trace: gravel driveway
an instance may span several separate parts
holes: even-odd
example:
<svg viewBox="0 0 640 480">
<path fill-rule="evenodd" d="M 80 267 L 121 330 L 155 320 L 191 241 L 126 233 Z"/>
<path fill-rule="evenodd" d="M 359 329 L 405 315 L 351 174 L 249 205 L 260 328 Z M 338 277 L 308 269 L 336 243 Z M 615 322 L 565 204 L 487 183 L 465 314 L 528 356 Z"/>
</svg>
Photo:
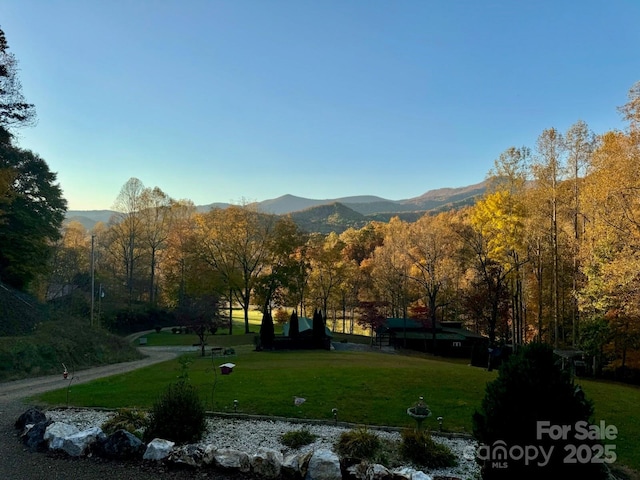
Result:
<svg viewBox="0 0 640 480">
<path fill-rule="evenodd" d="M 77 479 L 90 480 L 129 480 L 188 479 L 216 478 L 221 480 L 242 479 L 241 475 L 228 476 L 215 471 L 171 470 L 164 466 L 151 463 L 108 461 L 95 457 L 72 458 L 62 454 L 44 453 L 33 453 L 26 450 L 18 439 L 14 424 L 17 418 L 31 405 L 25 401 L 25 397 L 64 387 L 69 383 L 63 379 L 61 371 L 60 375 L 41 377 L 15 381 L 0 384 L 0 480 L 73 480 Z M 99 378 L 122 373 L 171 359 L 177 356 L 182 350 L 164 348 L 144 347 L 139 350 L 148 356 L 141 360 L 93 368 L 76 372 L 74 383 L 83 383 Z"/>
</svg>

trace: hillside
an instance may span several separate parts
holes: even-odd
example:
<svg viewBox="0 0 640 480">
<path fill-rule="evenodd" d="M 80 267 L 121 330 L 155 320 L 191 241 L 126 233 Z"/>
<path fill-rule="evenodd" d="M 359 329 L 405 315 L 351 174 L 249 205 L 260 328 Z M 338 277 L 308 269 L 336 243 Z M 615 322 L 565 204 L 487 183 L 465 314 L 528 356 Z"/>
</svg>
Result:
<svg viewBox="0 0 640 480">
<path fill-rule="evenodd" d="M 362 228 L 368 221 L 365 216 L 338 202 L 327 205 L 318 205 L 299 212 L 290 213 L 291 217 L 300 228 L 308 232 L 314 232 L 326 234 L 332 232 L 341 233 L 350 227 L 356 228 Z"/>
<path fill-rule="evenodd" d="M 389 200 L 373 195 L 364 195 L 320 200 L 294 196 L 289 194 L 259 202 L 255 205 L 260 210 L 278 215 L 290 214 L 303 230 L 325 233 L 332 231 L 340 232 L 349 227 L 358 228 L 371 220 L 386 221 L 395 216 L 407 221 L 414 221 L 427 212 L 436 212 L 453 208 L 457 208 L 474 203 L 486 190 L 486 182 L 458 188 L 443 188 L 429 191 L 417 197 L 397 201 Z M 106 223 L 114 212 L 109 210 L 85 211 L 69 210 L 67 214 L 67 221 L 76 220 L 83 224 L 89 230 L 99 221 Z M 225 208 L 230 205 L 226 203 L 213 203 L 196 206 L 197 212 L 206 212 L 213 208 Z"/>
</svg>

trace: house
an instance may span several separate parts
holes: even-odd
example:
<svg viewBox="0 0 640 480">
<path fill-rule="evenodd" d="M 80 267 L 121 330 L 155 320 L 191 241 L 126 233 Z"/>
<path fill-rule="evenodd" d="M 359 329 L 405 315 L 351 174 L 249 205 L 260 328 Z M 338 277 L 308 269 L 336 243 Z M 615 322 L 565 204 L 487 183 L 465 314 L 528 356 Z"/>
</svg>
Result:
<svg viewBox="0 0 640 480">
<path fill-rule="evenodd" d="M 409 318 L 388 318 L 384 324 L 376 330 L 376 341 L 380 346 L 385 345 L 422 351 L 433 352 L 434 346 L 432 325 L 430 321 L 421 321 Z M 488 338 L 464 328 L 461 322 L 435 322 L 435 343 L 436 353 L 446 356 L 471 357 L 474 349 L 486 352 L 488 345 Z"/>
</svg>

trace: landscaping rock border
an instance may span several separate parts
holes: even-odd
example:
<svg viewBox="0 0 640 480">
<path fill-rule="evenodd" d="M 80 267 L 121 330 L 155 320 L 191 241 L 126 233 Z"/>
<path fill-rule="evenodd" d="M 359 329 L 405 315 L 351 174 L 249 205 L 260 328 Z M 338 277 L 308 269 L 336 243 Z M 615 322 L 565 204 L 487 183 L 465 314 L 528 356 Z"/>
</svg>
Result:
<svg viewBox="0 0 640 480">
<path fill-rule="evenodd" d="M 197 469 L 215 469 L 226 474 L 235 473 L 267 479 L 341 480 L 346 477 L 361 480 L 410 480 L 479 478 L 479 469 L 471 453 L 475 452 L 475 442 L 467 438 L 434 437 L 437 441 L 447 444 L 459 458 L 459 465 L 453 468 L 424 472 L 410 466 L 392 469 L 379 465 L 362 464 L 347 468 L 333 451 L 333 446 L 340 433 L 354 427 L 347 424 L 338 425 L 315 422 L 289 422 L 282 419 L 242 418 L 238 415 L 223 415 L 209 416 L 207 420 L 209 425 L 207 436 L 199 443 L 179 446 L 162 439 L 155 439 L 147 445 L 138 444 L 121 430 L 108 437 L 98 427 L 115 413 L 106 410 L 72 409 L 44 411 L 46 419 L 34 425 L 16 421 L 24 426 L 23 442 L 43 446 L 51 450 L 64 452 L 70 456 L 97 455 L 106 458 L 137 458 L 144 462 L 153 462 Z M 286 431 L 302 428 L 301 423 L 312 433 L 318 436 L 318 440 L 312 444 L 294 451 L 280 444 L 279 439 Z M 399 440 L 397 429 L 375 430 L 380 437 Z M 44 431 L 43 440 L 34 439 L 35 432 Z"/>
</svg>

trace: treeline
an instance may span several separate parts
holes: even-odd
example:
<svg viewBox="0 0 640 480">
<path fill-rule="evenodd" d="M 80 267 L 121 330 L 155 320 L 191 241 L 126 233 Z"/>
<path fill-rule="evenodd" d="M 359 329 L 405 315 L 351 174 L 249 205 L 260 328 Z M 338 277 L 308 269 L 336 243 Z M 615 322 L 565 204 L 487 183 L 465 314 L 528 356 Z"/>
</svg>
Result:
<svg viewBox="0 0 640 480">
<path fill-rule="evenodd" d="M 274 216 L 240 204 L 199 214 L 190 200 L 174 200 L 158 187 L 150 188 L 134 177 L 127 181 L 114 201 L 115 216 L 89 231 L 75 221 L 60 228 L 65 206 L 54 176 L 38 156 L 13 146 L 8 128 L 15 122 L 29 122 L 29 106 L 18 96 L 0 96 L 0 161 L 0 280 L 91 317 L 106 326 L 124 328 L 128 322 L 144 323 L 144 314 L 150 319 L 204 319 L 208 316 L 219 318 L 218 309 L 239 305 L 245 312 L 244 332 L 249 332 L 248 311 L 255 306 L 266 312 L 283 308 L 304 315 L 319 308 L 333 329 L 351 332 L 355 320 L 374 328 L 381 318 L 411 316 L 433 321 L 461 321 L 474 330 L 487 335 L 492 343 L 517 345 L 536 340 L 550 343 L 557 348 L 578 348 L 594 359 L 598 372 L 607 367 L 624 375 L 640 364 L 640 82 L 630 89 L 628 102 L 619 109 L 628 128 L 596 135 L 580 120 L 563 133 L 552 127 L 542 132 L 533 147 L 509 147 L 495 161 L 486 195 L 473 205 L 422 217 L 412 223 L 396 217 L 387 222 L 370 222 L 361 228 L 326 234 L 304 232 L 289 216 Z M 12 65 L 1 36 L 0 80 L 10 78 Z M 356 314 L 363 305 L 378 311 Z M 221 327 L 233 329 L 231 321 Z"/>
<path fill-rule="evenodd" d="M 158 188 L 147 188 L 133 177 L 123 187 L 114 205 L 119 214 L 88 232 L 78 223 L 68 223 L 56 248 L 48 292 L 51 297 L 71 285 L 88 285 L 92 237 L 97 301 L 127 309 L 139 307 L 174 309 L 215 296 L 222 305 L 239 304 L 245 311 L 245 330 L 249 332 L 248 311 L 254 305 L 265 311 L 286 308 L 305 315 L 319 307 L 334 329 L 350 332 L 360 304 L 375 302 L 382 318 L 409 315 L 430 319 L 463 321 L 469 328 L 487 335 L 492 343 L 521 344 L 535 340 L 547 342 L 558 348 L 580 348 L 594 360 L 598 371 L 606 366 L 624 371 L 640 366 L 639 268 L 640 234 L 639 89 L 635 85 L 621 110 L 629 129 L 596 135 L 580 120 L 563 133 L 551 127 L 541 133 L 534 148 L 512 147 L 500 155 L 489 175 L 491 188 L 475 205 L 406 222 L 396 218 L 387 223 L 371 222 L 362 228 L 326 235 L 302 231 L 290 217 L 265 214 L 245 204 L 198 214 L 190 200 L 173 200 Z"/>
</svg>

